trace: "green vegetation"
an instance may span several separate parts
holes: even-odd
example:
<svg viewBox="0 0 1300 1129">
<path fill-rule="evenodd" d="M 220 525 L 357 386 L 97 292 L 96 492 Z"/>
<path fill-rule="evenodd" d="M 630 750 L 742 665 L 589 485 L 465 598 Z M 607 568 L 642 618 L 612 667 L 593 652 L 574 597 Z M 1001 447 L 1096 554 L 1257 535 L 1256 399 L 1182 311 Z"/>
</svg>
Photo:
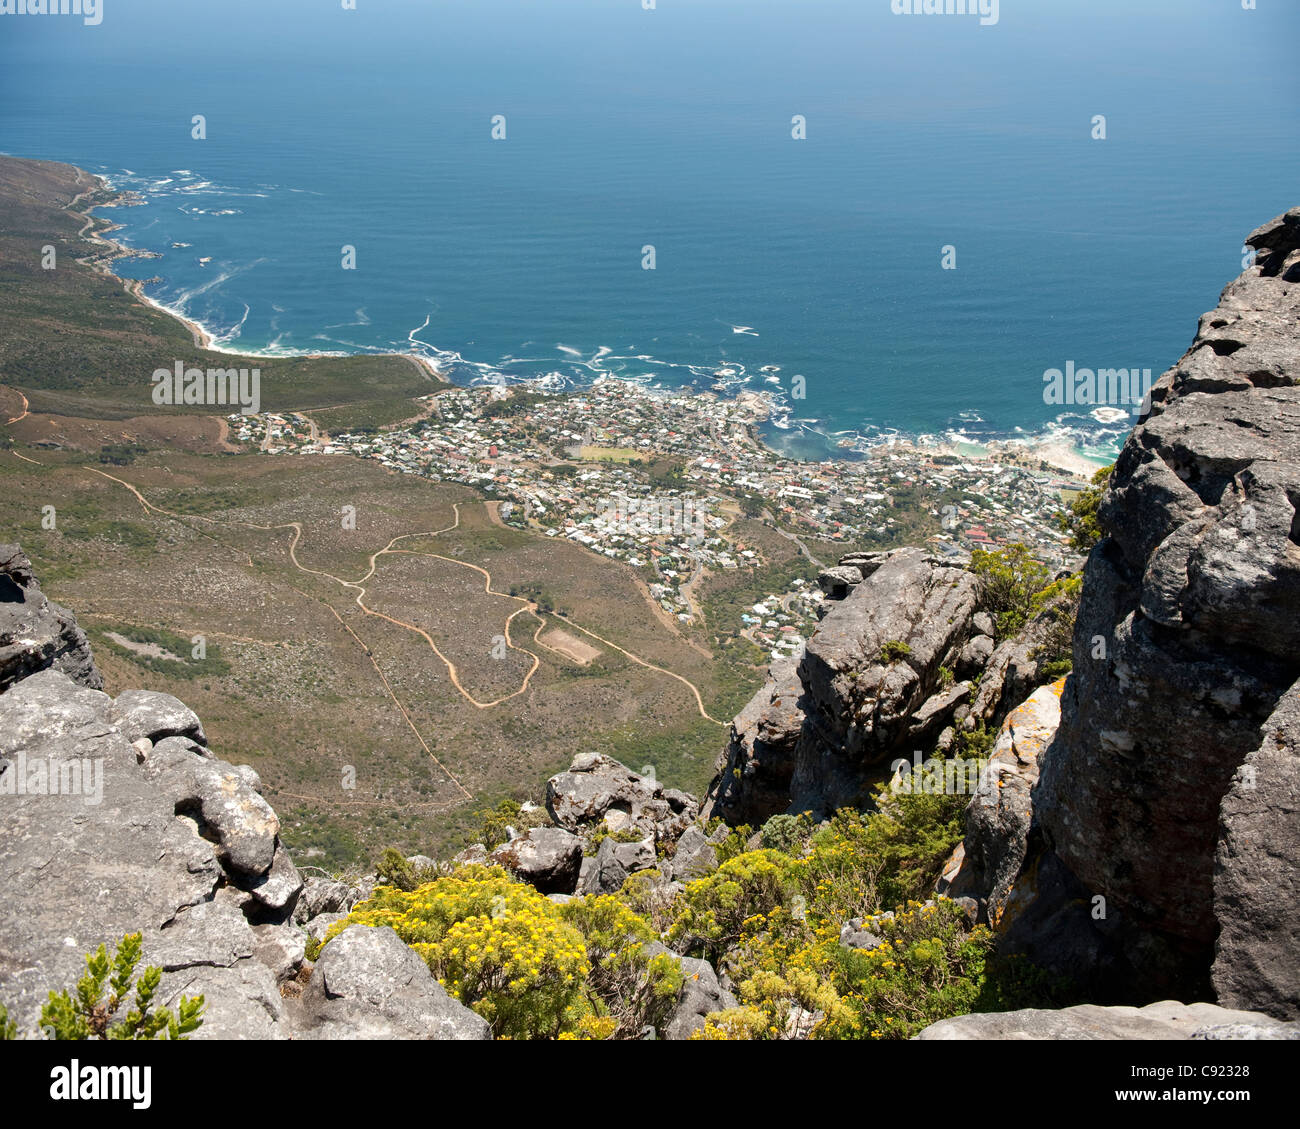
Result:
<svg viewBox="0 0 1300 1129">
<path fill-rule="evenodd" d="M 583 446 L 581 450 L 581 458 L 588 461 L 613 462 L 639 466 L 641 452 L 633 448 L 625 448 L 590 446 Z"/>
<path fill-rule="evenodd" d="M 496 868 L 468 866 L 410 892 L 384 885 L 328 931 L 326 944 L 351 924 L 389 925 L 420 954 L 449 992 L 490 1022 L 496 1038 L 633 1038 L 671 1004 L 681 984 L 680 969 L 670 957 L 650 955 L 643 946 L 653 935 L 647 923 L 613 897 L 589 897 L 562 907 Z"/>
<path fill-rule="evenodd" d="M 126 443 L 120 444 L 107 444 L 101 446 L 99 461 L 104 464 L 119 466 L 131 465 L 137 456 L 147 454 L 149 449 L 142 446 Z"/>
<path fill-rule="evenodd" d="M 1045 641 L 1034 651 L 1033 656 L 1039 663 L 1040 676 L 1046 681 L 1054 681 L 1072 670 L 1072 654 L 1073 632 L 1082 591 L 1082 576 L 1072 576 L 1053 582 L 1034 596 L 1034 616 L 1043 616 L 1048 624 Z"/>
<path fill-rule="evenodd" d="M 190 680 L 221 677 L 229 673 L 230 665 L 221 655 L 221 650 L 216 644 L 203 643 L 203 658 L 194 657 L 195 644 L 170 630 L 130 625 L 91 628 L 88 633 L 96 650 L 102 647 L 148 671 L 175 679 Z"/>
<path fill-rule="evenodd" d="M 653 762 L 661 782 L 700 794 L 707 784 L 725 729 L 701 719 L 688 688 L 607 648 L 585 667 L 532 643 L 538 621 L 523 613 L 511 625 L 511 641 L 542 659 L 528 693 L 493 710 L 478 710 L 463 699 L 424 640 L 377 617 L 351 618 L 354 594 L 323 574 L 355 579 L 367 572 L 369 555 L 402 534 L 447 528 L 460 503 L 460 528 L 433 538 L 399 541 L 402 552 L 378 558 L 367 604 L 430 632 L 478 701 L 492 700 L 519 688 L 532 660 L 520 651 L 495 660 L 491 642 L 519 604 L 486 592 L 481 573 L 417 553 L 438 553 L 491 568 L 494 592 L 535 590 L 582 625 L 696 684 L 712 717 L 729 718 L 762 682 L 757 650 L 744 639 L 729 640 L 716 662 L 704 647 L 688 646 L 650 610 L 625 567 L 570 542 L 499 527 L 472 490 L 388 473 L 370 461 L 209 455 L 168 447 L 160 432 L 144 429 L 151 452 L 117 475 L 174 518 L 143 508 L 127 489 L 86 471 L 114 432 L 95 424 L 82 453 L 40 451 L 41 467 L 5 458 L 0 520 L 28 552 L 50 598 L 80 612 L 111 691 L 136 687 L 174 692 L 201 716 L 213 745 L 232 761 L 253 764 L 283 822 L 282 836 L 300 862 L 331 868 L 374 860 L 387 845 L 444 858 L 480 836 L 479 809 L 531 797 L 578 752 L 599 748 L 637 768 Z M 239 525 L 278 526 L 287 519 L 302 522 L 298 560 L 321 574 L 303 574 L 287 558 L 292 531 Z M 43 530 L 34 496 L 57 507 L 58 530 Z M 357 506 L 358 530 L 340 530 L 339 506 Z M 192 659 L 193 636 L 207 634 L 206 664 Z M 473 801 L 456 792 L 443 767 L 468 783 Z M 357 768 L 356 789 L 339 785 L 348 765 Z M 330 609 L 337 608 L 357 634 L 347 633 Z"/>
<path fill-rule="evenodd" d="M 148 966 L 136 978 L 136 969 L 142 956 L 142 934 L 126 934 L 117 945 L 111 961 L 104 944 L 86 958 L 87 972 L 78 982 L 73 993 L 67 991 L 51 992 L 40 1014 L 40 1027 L 47 1038 L 58 1040 L 151 1040 L 161 1037 L 174 1040 L 185 1039 L 203 1024 L 204 996 L 180 998 L 176 1014 L 165 1008 L 155 1009 L 153 1001 L 163 972 L 160 967 Z M 7 1010 L 0 1005 L 0 1039 L 16 1039 L 17 1024 L 9 1020 Z M 134 981 L 134 1002 L 123 1015 L 119 1016 L 131 993 Z"/>
<path fill-rule="evenodd" d="M 882 645 L 879 658 L 880 662 L 885 665 L 892 665 L 911 654 L 911 648 L 906 642 L 898 640 L 889 640 Z"/>
<path fill-rule="evenodd" d="M 477 814 L 482 826 L 475 842 L 481 843 L 489 852 L 508 841 L 507 827 L 513 827 L 521 833 L 533 827 L 550 825 L 550 819 L 543 807 L 526 813 L 519 802 L 512 799 L 504 799 L 494 808 L 481 809 Z"/>
<path fill-rule="evenodd" d="M 989 728 L 983 720 L 973 729 L 957 727 L 955 742 L 950 751 L 954 760 L 973 761 L 987 759 L 997 739 L 997 728 Z"/>
<path fill-rule="evenodd" d="M 807 812 L 799 815 L 779 814 L 771 817 L 761 829 L 761 844 L 764 849 L 776 850 L 787 854 L 796 855 L 801 854 L 811 832 L 813 824 Z"/>
<path fill-rule="evenodd" d="M 513 417 L 517 415 L 526 414 L 539 405 L 547 401 L 549 397 L 543 393 L 519 390 L 504 399 L 494 401 L 483 408 L 482 415 L 488 419 Z"/>
<path fill-rule="evenodd" d="M 1080 492 L 1070 501 L 1067 513 L 1057 517 L 1060 528 L 1070 535 L 1071 547 L 1077 552 L 1088 553 L 1104 535 L 1098 520 L 1098 509 L 1114 469 L 1113 465 L 1099 470 L 1092 476 L 1091 485 Z"/>
<path fill-rule="evenodd" d="M 1072 669 L 1072 636 L 1082 590 L 1082 576 L 1066 576 L 1050 582 L 1047 568 L 1031 557 L 1025 545 L 1016 543 L 997 551 L 974 550 L 970 567 L 983 581 L 980 600 L 981 607 L 995 617 L 997 642 L 1015 635 L 1032 619 L 1039 620 L 1045 636 L 1033 653 L 1042 681 L 1055 681 Z"/>
<path fill-rule="evenodd" d="M 1031 556 L 1029 548 L 1018 541 L 1000 550 L 989 551 L 977 549 L 972 552 L 971 569 L 982 581 L 980 602 L 983 609 L 994 617 L 996 629 L 996 641 L 1000 643 L 1020 631 L 1034 613 L 1036 597 L 1047 587 L 1050 577 L 1046 567 Z"/>
<path fill-rule="evenodd" d="M 751 829 L 735 828 L 715 872 L 691 883 L 670 903 L 659 897 L 655 872 L 634 874 L 616 896 L 588 896 L 560 906 L 496 868 L 469 865 L 410 890 L 384 885 L 327 934 L 327 942 L 351 924 L 391 925 L 423 958 L 448 991 L 489 1020 L 498 1038 L 634 1039 L 647 1024 L 661 1024 L 681 987 L 681 967 L 670 955 L 648 956 L 646 943 L 662 938 L 671 949 L 708 959 L 735 984 L 739 1007 L 712 1015 L 697 1037 L 705 1039 L 906 1039 L 934 1021 L 965 1012 L 1071 1002 L 1069 990 L 1022 961 L 994 961 L 990 931 L 970 924 L 961 908 L 944 898 L 926 902 L 940 868 L 961 837 L 961 813 L 968 797 L 926 793 L 919 787 L 897 794 L 882 784 L 875 793 L 875 812 L 842 811 L 818 828 L 806 814 L 773 816 L 762 828 L 760 849 L 744 850 Z M 871 948 L 851 949 L 840 944 L 840 930 L 853 919 L 875 937 Z"/>
<path fill-rule="evenodd" d="M 383 398 L 335 408 L 313 409 L 309 416 L 323 433 L 330 434 L 345 432 L 374 432 L 413 419 L 423 410 L 420 402 L 408 396 Z"/>
<path fill-rule="evenodd" d="M 407 892 L 413 891 L 421 885 L 440 877 L 442 872 L 438 868 L 413 864 L 395 848 L 386 848 L 376 868 L 376 873 L 379 881 L 400 890 Z"/>
<path fill-rule="evenodd" d="M 632 724 L 600 735 L 594 746 L 611 757 L 639 771 L 643 766 L 652 765 L 657 778 L 662 781 L 674 781 L 672 785 L 701 796 L 711 779 L 718 750 L 726 732 L 713 722 L 698 716 L 692 704 L 692 717 L 683 720 L 681 724 L 657 733 L 647 731 L 644 725 Z"/>
<path fill-rule="evenodd" d="M 686 887 L 668 939 L 717 961 L 735 983 L 742 1007 L 714 1015 L 698 1038 L 788 1038 L 792 1008 L 824 1015 L 809 1033 L 815 1038 L 906 1038 L 941 1018 L 974 1009 L 986 987 L 986 961 L 993 939 L 986 929 L 969 929 L 961 911 L 950 902 L 919 903 L 958 838 L 961 797 L 914 795 L 886 797 L 881 793 L 881 812 L 864 815 L 844 810 L 809 839 L 802 858 L 770 847 L 740 855 L 722 864 L 717 872 Z M 843 923 L 861 917 L 884 943 L 870 951 L 845 949 L 838 941 Z M 798 848 L 797 828 L 785 821 L 770 828 L 770 836 Z M 891 915 L 880 913 L 888 905 L 899 906 Z"/>
</svg>

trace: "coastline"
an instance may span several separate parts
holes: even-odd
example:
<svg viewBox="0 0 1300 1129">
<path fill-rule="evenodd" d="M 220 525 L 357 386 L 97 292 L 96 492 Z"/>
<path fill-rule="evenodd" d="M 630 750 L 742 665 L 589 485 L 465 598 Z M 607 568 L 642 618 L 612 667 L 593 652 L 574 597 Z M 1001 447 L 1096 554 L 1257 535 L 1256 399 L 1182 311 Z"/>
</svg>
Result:
<svg viewBox="0 0 1300 1129">
<path fill-rule="evenodd" d="M 159 257 L 159 253 L 132 248 L 110 237 L 125 225 L 110 220 L 107 226 L 94 231 L 96 219 L 92 214 L 97 208 L 132 206 L 136 194 L 126 191 L 119 192 L 107 177 L 75 167 L 79 179 L 88 177 L 91 187 L 74 198 L 68 207 L 70 213 L 86 222 L 79 234 L 83 240 L 102 249 L 101 253 L 79 260 L 98 273 L 115 278 L 136 301 L 175 320 L 190 332 L 195 347 L 210 352 L 247 357 L 297 357 L 315 359 L 332 356 L 400 356 L 416 366 L 433 382 L 451 383 L 435 359 L 416 351 L 383 353 L 311 352 L 270 353 L 229 348 L 201 323 L 149 296 L 144 289 L 149 280 L 126 279 L 111 269 L 116 260 L 130 258 Z M 969 462 L 1020 460 L 1043 463 L 1073 477 L 1086 480 L 1115 456 L 1093 456 L 1055 437 L 1048 436 L 1035 439 L 1008 439 L 979 444 L 945 440 L 925 443 L 902 439 L 873 446 L 866 453 L 867 459 L 899 448 L 927 455 L 957 457 Z M 775 404 L 766 390 L 745 388 L 730 397 L 751 407 L 755 415 L 750 431 L 752 439 L 776 455 L 799 462 L 810 461 L 780 449 L 759 433 L 758 425 L 775 415 Z M 681 388 L 653 390 L 668 395 L 714 396 L 718 393 Z M 76 210 L 84 197 L 100 193 L 116 193 L 109 199 Z M 650 392 L 636 381 L 627 381 Z"/>
<path fill-rule="evenodd" d="M 938 452 L 977 461 L 990 460 L 1000 457 L 1013 456 L 1040 461 L 1079 478 L 1090 479 L 1096 472 L 1114 461 L 1114 457 L 1091 456 L 1061 441 L 1049 439 L 1016 441 L 1018 440 L 994 441 L 978 451 L 965 450 L 961 444 L 941 444 Z"/>
<path fill-rule="evenodd" d="M 248 357 L 317 359 L 330 356 L 397 356 L 407 358 L 434 380 L 444 379 L 435 361 L 416 352 L 359 354 L 323 352 L 298 352 L 279 354 L 229 348 L 219 343 L 215 335 L 199 322 L 149 296 L 144 290 L 148 281 L 124 278 L 112 269 L 112 264 L 121 259 L 159 257 L 158 253 L 132 248 L 111 238 L 111 234 L 123 228 L 124 224 L 108 221 L 108 227 L 93 230 L 96 219 L 91 213 L 99 208 L 133 206 L 132 192 L 119 192 L 106 177 L 73 166 L 80 177 L 90 178 L 91 187 L 74 198 L 67 207 L 70 214 L 85 221 L 79 236 L 88 243 L 101 245 L 103 253 L 78 260 L 99 274 L 114 278 L 138 302 L 168 316 L 191 332 L 195 347 L 211 352 Z M 110 199 L 91 204 L 78 211 L 77 207 L 84 197 L 101 192 L 118 193 Z"/>
</svg>

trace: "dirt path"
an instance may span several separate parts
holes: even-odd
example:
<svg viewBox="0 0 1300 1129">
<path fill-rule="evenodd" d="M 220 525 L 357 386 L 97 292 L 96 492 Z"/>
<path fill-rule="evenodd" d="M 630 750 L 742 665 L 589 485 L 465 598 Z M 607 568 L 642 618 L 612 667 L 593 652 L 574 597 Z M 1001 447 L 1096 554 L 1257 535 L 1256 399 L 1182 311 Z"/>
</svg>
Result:
<svg viewBox="0 0 1300 1129">
<path fill-rule="evenodd" d="M 294 522 L 271 526 L 240 522 L 223 522 L 197 515 L 178 515 L 150 503 L 135 486 L 119 478 L 94 468 L 85 468 L 122 486 L 129 491 L 146 510 L 183 521 L 186 517 L 219 525 L 236 526 L 262 531 L 274 531 L 287 528 L 295 531 L 290 547 L 290 558 L 301 571 L 328 578 L 346 586 L 356 587 L 350 583 L 319 570 L 309 569 L 296 559 L 296 548 L 302 534 L 301 523 Z M 357 644 L 369 660 L 382 681 L 389 696 L 423 749 L 440 770 L 467 799 L 474 798 L 454 773 L 443 764 L 428 745 L 403 704 L 397 697 L 370 649 L 342 619 L 331 605 L 325 604 L 340 625 Z M 371 573 L 374 570 L 375 554 L 371 559 Z M 361 605 L 366 614 L 374 614 Z M 457 689 L 464 691 L 458 684 Z"/>
<path fill-rule="evenodd" d="M 166 629 L 166 625 L 154 623 L 143 623 L 107 612 L 97 612 L 78 609 L 77 616 L 78 620 L 87 619 L 97 619 L 110 621 L 111 623 L 148 630 Z M 274 641 L 264 640 L 211 630 L 203 632 L 205 638 L 227 640 L 234 643 L 271 648 L 286 648 L 291 645 L 285 640 Z"/>
<path fill-rule="evenodd" d="M 677 621 L 656 602 L 643 578 L 632 571 L 632 581 L 649 607 L 662 624 L 686 645 L 704 657 L 710 659 L 714 657 L 710 651 L 698 642 L 683 634 Z"/>
<path fill-rule="evenodd" d="M 217 444 L 222 450 L 231 453 L 238 453 L 241 449 L 238 445 L 231 442 L 229 438 L 230 434 L 230 427 L 228 421 L 223 417 L 216 417 L 219 425 L 218 429 Z"/>
<path fill-rule="evenodd" d="M 822 561 L 815 557 L 798 536 L 787 532 L 780 528 L 775 517 L 769 509 L 764 509 L 762 516 L 771 522 L 773 529 L 782 537 L 794 543 L 806 558 L 820 570 L 826 567 Z"/>
<path fill-rule="evenodd" d="M 456 530 L 460 524 L 460 503 L 453 503 L 454 523 L 439 530 L 399 535 L 369 556 L 367 572 L 355 582 L 303 564 L 296 555 L 304 533 L 299 521 L 270 525 L 245 522 L 225 522 L 204 516 L 175 514 L 152 503 L 131 483 L 97 468 L 83 468 L 128 490 L 146 511 L 184 522 L 188 519 L 220 526 L 247 528 L 262 532 L 293 531 L 287 553 L 296 569 L 309 575 L 323 578 L 357 593 L 354 601 L 364 615 L 377 618 L 420 636 L 446 667 L 450 681 L 466 701 L 481 711 L 493 708 L 526 693 L 542 662 L 537 654 L 513 642 L 509 629 L 518 615 L 527 612 L 540 623 L 532 641 L 553 653 L 564 654 L 537 639 L 546 624 L 534 601 L 494 590 L 490 571 L 480 566 L 439 554 L 394 548 L 401 542 L 416 538 L 433 537 Z M 518 690 L 489 702 L 478 701 L 462 683 L 455 663 L 443 653 L 431 635 L 421 627 L 384 614 L 365 604 L 366 586 L 376 573 L 380 557 L 399 554 L 428 557 L 473 570 L 484 578 L 484 593 L 515 601 L 520 605 L 505 619 L 504 638 L 508 648 L 528 655 L 533 661 Z M 473 798 L 456 775 L 441 762 L 424 738 L 371 651 L 331 604 L 323 602 L 340 626 L 361 649 L 382 682 L 388 696 L 429 758 L 466 799 Z M 716 725 L 727 725 L 708 714 L 697 686 L 687 678 L 649 662 L 567 618 L 564 623 L 620 653 L 638 665 L 673 678 L 691 690 L 700 716 Z M 13 451 L 18 458 L 37 466 L 45 465 Z"/>
<path fill-rule="evenodd" d="M 20 414 L 6 421 L 6 426 L 14 424 L 29 416 L 29 402 L 26 396 L 14 389 L 22 400 L 22 410 Z"/>
<path fill-rule="evenodd" d="M 642 659 L 614 643 L 579 625 L 566 617 L 565 623 L 624 655 L 639 665 L 666 675 L 686 685 L 691 691 L 696 701 L 700 717 L 720 726 L 729 726 L 731 722 L 724 722 L 714 718 L 706 711 L 699 691 L 693 682 L 678 674 L 650 663 Z"/>
</svg>

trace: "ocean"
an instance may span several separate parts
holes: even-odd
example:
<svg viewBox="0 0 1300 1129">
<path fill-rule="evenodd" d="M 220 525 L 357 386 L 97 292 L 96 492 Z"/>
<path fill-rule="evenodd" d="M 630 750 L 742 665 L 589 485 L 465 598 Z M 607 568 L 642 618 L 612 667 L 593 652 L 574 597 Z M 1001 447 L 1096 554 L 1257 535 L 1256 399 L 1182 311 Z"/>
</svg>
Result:
<svg viewBox="0 0 1300 1129">
<path fill-rule="evenodd" d="M 820 458 L 899 436 L 972 441 L 1053 436 L 1092 453 L 1110 451 L 1135 419 L 1131 406 L 1044 403 L 1044 372 L 1073 366 L 1163 371 L 1179 357 L 1221 288 L 1242 269 L 1244 234 L 1300 200 L 1296 0 L 1262 0 L 1254 11 L 1233 0 L 1001 0 L 995 24 L 970 15 L 897 15 L 883 0 L 479 0 L 463 3 L 404 0 L 238 0 L 206 5 L 106 0 L 97 26 L 75 16 L 0 15 L 0 152 L 77 163 L 144 197 L 142 206 L 103 212 L 124 226 L 117 239 L 162 258 L 125 260 L 121 273 L 151 279 L 150 296 L 204 325 L 225 348 L 258 353 L 420 351 L 458 381 L 541 379 L 558 388 L 612 375 L 668 387 L 769 390 L 780 404 L 766 438 L 799 457 Z"/>
</svg>

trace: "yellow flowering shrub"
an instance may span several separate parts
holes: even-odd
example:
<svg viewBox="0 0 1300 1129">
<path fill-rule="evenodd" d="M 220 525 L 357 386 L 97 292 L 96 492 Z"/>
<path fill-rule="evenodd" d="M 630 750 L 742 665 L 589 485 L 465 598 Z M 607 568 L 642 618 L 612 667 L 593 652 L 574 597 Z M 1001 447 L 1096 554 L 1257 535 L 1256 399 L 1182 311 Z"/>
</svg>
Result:
<svg viewBox="0 0 1300 1129">
<path fill-rule="evenodd" d="M 874 920 L 870 927 L 884 942 L 871 951 L 826 947 L 827 973 L 833 976 L 844 1007 L 827 1017 L 816 1033 L 821 1038 L 906 1039 L 939 1020 L 977 1010 L 986 982 L 986 965 L 993 946 L 993 935 L 983 926 L 967 931 L 962 910 L 948 899 L 926 906 L 912 900 L 892 917 Z"/>
<path fill-rule="evenodd" d="M 565 1031 L 576 1031 L 592 1010 L 585 991 L 589 970 L 586 941 L 578 929 L 564 921 L 559 906 L 498 868 L 467 866 L 409 892 L 393 887 L 378 887 L 370 899 L 357 905 L 347 918 L 330 927 L 325 943 L 351 925 L 390 926 L 421 955 L 447 991 L 489 1021 L 497 1038 L 555 1038 Z"/>
<path fill-rule="evenodd" d="M 611 1021 L 607 1037 L 617 1039 L 638 1038 L 646 1026 L 660 1027 L 673 1009 L 684 978 L 679 961 L 665 952 L 653 955 L 644 948 L 647 943 L 657 939 L 647 921 L 614 896 L 589 895 L 561 906 L 562 916 L 584 936 L 590 969 L 587 981 L 587 997 L 594 1014 Z"/>
<path fill-rule="evenodd" d="M 732 982 L 741 1007 L 710 1018 L 699 1039 L 902 1038 L 939 1019 L 974 1010 L 983 997 L 991 936 L 986 929 L 968 931 L 960 910 L 948 901 L 925 907 L 907 896 L 927 889 L 935 860 L 950 848 L 959 830 L 943 797 L 901 796 L 872 813 L 842 812 L 812 835 L 802 858 L 771 850 L 750 851 L 727 861 L 711 875 L 688 884 L 676 905 L 668 942 L 710 959 Z M 871 927 L 887 943 L 874 953 L 847 949 L 839 943 L 841 926 L 853 918 L 869 918 L 896 903 L 881 900 L 898 895 L 904 907 Z"/>
<path fill-rule="evenodd" d="M 756 914 L 763 914 L 790 902 L 795 890 L 800 863 L 779 851 L 758 850 L 741 854 L 723 863 L 714 873 L 688 884 L 678 899 L 676 919 L 668 931 L 668 943 L 676 948 L 700 952 L 714 964 L 741 941 L 746 921 Z"/>
<path fill-rule="evenodd" d="M 655 867 L 647 870 L 635 872 L 628 877 L 616 897 L 636 914 L 645 919 L 655 936 L 662 936 L 671 926 L 675 917 L 675 910 L 670 897 L 664 892 L 662 872 Z"/>
<path fill-rule="evenodd" d="M 768 1025 L 763 1013 L 747 1006 L 713 1013 L 706 1018 L 704 1026 L 691 1035 L 693 1041 L 721 1041 L 762 1039 L 766 1034 Z"/>
</svg>

